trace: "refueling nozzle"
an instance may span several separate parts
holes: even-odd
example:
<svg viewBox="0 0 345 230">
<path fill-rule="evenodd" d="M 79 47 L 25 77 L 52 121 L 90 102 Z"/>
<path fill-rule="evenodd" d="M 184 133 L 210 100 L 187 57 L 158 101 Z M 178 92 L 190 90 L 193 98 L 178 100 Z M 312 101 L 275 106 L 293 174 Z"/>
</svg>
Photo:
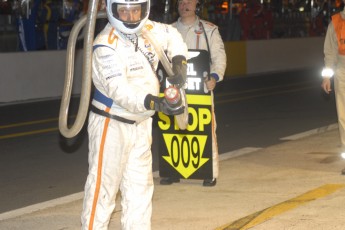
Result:
<svg viewBox="0 0 345 230">
<path fill-rule="evenodd" d="M 164 90 L 164 96 L 167 102 L 173 107 L 178 107 L 182 105 L 181 95 L 180 94 L 179 89 L 171 85 L 172 86 L 170 86 Z"/>
</svg>

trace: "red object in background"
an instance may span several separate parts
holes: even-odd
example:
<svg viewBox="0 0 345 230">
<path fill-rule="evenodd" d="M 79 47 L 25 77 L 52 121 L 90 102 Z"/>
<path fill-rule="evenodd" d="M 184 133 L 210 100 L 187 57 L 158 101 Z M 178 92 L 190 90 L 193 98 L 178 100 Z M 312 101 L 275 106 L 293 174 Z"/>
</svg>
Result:
<svg viewBox="0 0 345 230">
<path fill-rule="evenodd" d="M 309 30 L 309 35 L 312 36 L 319 36 L 324 35 L 326 31 L 324 26 L 323 23 L 323 16 L 324 15 L 320 14 L 314 18 L 311 22 Z"/>
<path fill-rule="evenodd" d="M 3 15 L 8 15 L 12 13 L 12 9 L 11 4 L 9 1 L 4 1 L 0 0 L 0 13 L 1 15 L 5 14 Z"/>
<path fill-rule="evenodd" d="M 273 15 L 271 9 L 263 6 L 259 1 L 255 0 L 250 0 L 246 6 L 241 11 L 239 15 L 242 30 L 241 33 L 241 40 L 258 39 L 269 39 L 271 36 L 273 28 Z"/>
</svg>

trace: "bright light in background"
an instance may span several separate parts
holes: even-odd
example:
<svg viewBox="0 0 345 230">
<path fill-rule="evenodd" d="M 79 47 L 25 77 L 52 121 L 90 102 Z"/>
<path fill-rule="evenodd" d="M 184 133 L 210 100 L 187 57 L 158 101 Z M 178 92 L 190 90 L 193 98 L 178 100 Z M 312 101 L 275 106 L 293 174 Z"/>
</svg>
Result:
<svg viewBox="0 0 345 230">
<path fill-rule="evenodd" d="M 324 68 L 321 73 L 321 76 L 324 77 L 332 77 L 334 75 L 334 71 L 330 68 Z"/>
<path fill-rule="evenodd" d="M 341 155 L 342 158 L 345 159 L 345 152 L 342 152 Z"/>
</svg>

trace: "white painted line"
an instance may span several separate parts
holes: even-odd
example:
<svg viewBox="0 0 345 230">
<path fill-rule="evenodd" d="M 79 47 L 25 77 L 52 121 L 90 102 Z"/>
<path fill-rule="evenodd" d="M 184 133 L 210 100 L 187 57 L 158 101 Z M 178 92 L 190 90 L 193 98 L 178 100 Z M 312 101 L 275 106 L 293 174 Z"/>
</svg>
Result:
<svg viewBox="0 0 345 230">
<path fill-rule="evenodd" d="M 282 140 L 288 140 L 286 141 L 296 140 L 313 135 L 321 133 L 328 131 L 333 130 L 338 128 L 338 124 L 337 123 L 333 124 L 330 124 L 332 125 L 322 127 L 315 129 L 300 133 L 285 137 L 279 139 Z"/>
<path fill-rule="evenodd" d="M 257 151 L 263 148 L 246 147 L 244 148 L 243 148 L 229 152 L 220 154 L 219 157 L 219 161 L 221 161 L 236 157 L 250 153 Z"/>
<path fill-rule="evenodd" d="M 80 192 L 78 193 L 73 194 L 63 197 L 62 197 L 44 202 L 32 205 L 22 208 L 10 211 L 3 213 L 0 214 L 0 221 L 13 218 L 41 210 L 72 202 L 83 198 L 84 194 L 84 192 Z"/>
</svg>

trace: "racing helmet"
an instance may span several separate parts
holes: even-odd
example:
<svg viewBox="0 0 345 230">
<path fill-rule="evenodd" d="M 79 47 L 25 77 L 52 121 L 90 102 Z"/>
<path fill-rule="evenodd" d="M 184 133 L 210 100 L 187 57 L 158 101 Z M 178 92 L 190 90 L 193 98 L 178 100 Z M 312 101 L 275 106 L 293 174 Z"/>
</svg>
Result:
<svg viewBox="0 0 345 230">
<path fill-rule="evenodd" d="M 149 16 L 150 8 L 150 0 L 106 0 L 106 9 L 107 15 L 109 22 L 113 27 L 122 32 L 126 34 L 133 34 L 141 30 L 147 20 Z"/>
</svg>

